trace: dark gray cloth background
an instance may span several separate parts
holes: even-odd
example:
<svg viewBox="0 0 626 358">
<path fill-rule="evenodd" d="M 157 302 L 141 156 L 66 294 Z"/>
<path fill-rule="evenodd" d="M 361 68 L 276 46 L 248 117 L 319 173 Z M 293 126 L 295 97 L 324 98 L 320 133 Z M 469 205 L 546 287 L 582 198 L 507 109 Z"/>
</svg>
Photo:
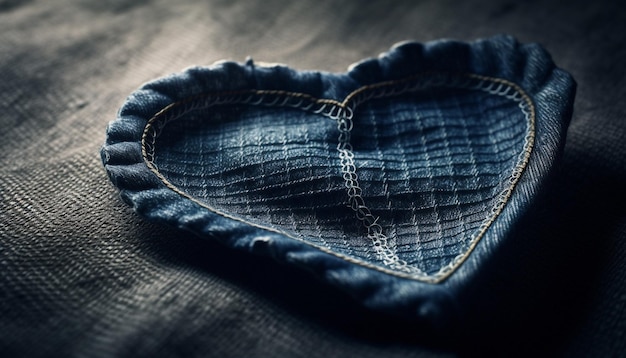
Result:
<svg viewBox="0 0 626 358">
<path fill-rule="evenodd" d="M 0 0 L 0 357 L 137 357 L 180 356 L 242 357 L 424 357 L 487 353 L 499 355 L 615 356 L 626 355 L 626 135 L 626 11 L 615 1 L 370 1 L 122 1 Z M 195 65 L 207 65 L 221 59 L 244 60 L 249 54 L 259 61 L 284 63 L 296 68 L 342 71 L 352 62 L 383 52 L 395 42 L 408 39 L 426 41 L 441 38 L 471 40 L 500 33 L 512 34 L 523 42 L 539 42 L 551 52 L 557 65 L 572 73 L 579 85 L 561 171 L 538 220 L 531 222 L 539 233 L 535 266 L 548 283 L 535 287 L 531 278 L 512 284 L 504 296 L 538 289 L 534 300 L 508 305 L 498 320 L 479 323 L 462 338 L 432 339 L 416 332 L 411 322 L 402 322 L 359 308 L 352 300 L 303 273 L 262 258 L 246 256 L 173 229 L 145 222 L 123 204 L 104 173 L 98 154 L 108 122 L 114 118 L 125 97 L 143 82 Z M 503 285 L 494 285 L 492 295 L 497 298 Z"/>
</svg>

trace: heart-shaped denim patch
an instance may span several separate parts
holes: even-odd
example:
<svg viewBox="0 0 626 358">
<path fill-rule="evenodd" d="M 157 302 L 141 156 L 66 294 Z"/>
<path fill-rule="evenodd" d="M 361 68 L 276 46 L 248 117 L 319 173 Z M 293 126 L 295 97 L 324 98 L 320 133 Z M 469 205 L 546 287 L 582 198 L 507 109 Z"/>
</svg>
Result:
<svg viewBox="0 0 626 358">
<path fill-rule="evenodd" d="M 548 55 L 537 45 L 520 45 L 508 36 L 469 43 L 450 41 L 399 44 L 380 57 L 354 64 L 346 74 L 295 71 L 283 66 L 256 66 L 251 60 L 244 64 L 224 62 L 205 68 L 195 68 L 147 84 L 131 95 L 108 130 L 108 140 L 101 153 L 110 177 L 140 214 L 224 242 L 230 246 L 263 253 L 310 270 L 325 280 L 346 290 L 371 307 L 432 318 L 461 281 L 471 280 L 473 273 L 507 237 L 508 231 L 533 201 L 534 194 L 542 187 L 561 146 L 572 102 L 574 84 L 568 74 L 554 67 Z"/>
</svg>

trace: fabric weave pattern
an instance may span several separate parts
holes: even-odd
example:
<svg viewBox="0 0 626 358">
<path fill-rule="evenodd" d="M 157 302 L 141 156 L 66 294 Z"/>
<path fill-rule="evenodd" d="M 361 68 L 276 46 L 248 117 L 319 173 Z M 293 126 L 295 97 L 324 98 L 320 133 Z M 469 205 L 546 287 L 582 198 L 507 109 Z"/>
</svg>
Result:
<svg viewBox="0 0 626 358">
<path fill-rule="evenodd" d="M 505 203 L 512 180 L 513 170 L 524 163 L 525 145 L 530 125 L 516 102 L 504 96 L 465 90 L 424 88 L 418 93 L 387 96 L 360 104 L 354 114 L 355 175 L 363 186 L 351 188 L 364 193 L 384 232 L 391 232 L 389 243 L 379 250 L 387 250 L 405 264 L 399 269 L 425 279 L 438 278 L 448 273 L 457 257 L 461 257 L 497 212 L 496 205 Z M 337 154 L 336 124 L 326 118 L 290 105 L 287 109 L 262 103 L 266 101 L 289 103 L 289 99 L 256 99 L 249 93 L 229 105 L 193 104 L 170 124 L 152 124 L 159 128 L 159 139 L 148 156 L 154 156 L 153 164 L 170 184 L 214 210 L 253 224 L 271 229 L 341 254 L 374 263 L 382 261 L 354 214 L 345 198 L 346 185 Z M 507 94 L 514 90 L 498 88 Z M 495 107 L 494 116 L 486 115 Z"/>
</svg>

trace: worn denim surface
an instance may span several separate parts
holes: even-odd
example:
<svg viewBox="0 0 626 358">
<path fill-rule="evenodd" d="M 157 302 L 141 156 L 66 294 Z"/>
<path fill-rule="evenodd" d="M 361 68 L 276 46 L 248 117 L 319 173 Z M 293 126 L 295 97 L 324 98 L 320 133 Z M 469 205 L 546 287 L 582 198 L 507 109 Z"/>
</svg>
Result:
<svg viewBox="0 0 626 358">
<path fill-rule="evenodd" d="M 354 64 L 346 74 L 295 71 L 281 65 L 257 66 L 250 59 L 245 65 L 226 61 L 207 68 L 195 68 L 147 84 L 131 95 L 120 111 L 118 120 L 109 124 L 107 142 L 101 154 L 112 181 L 122 189 L 123 198 L 142 215 L 251 252 L 261 253 L 307 269 L 356 297 L 366 305 L 440 328 L 446 327 L 457 318 L 457 287 L 476 281 L 476 268 L 489 260 L 498 246 L 505 245 L 511 229 L 532 205 L 536 194 L 544 187 L 561 150 L 572 107 L 575 87 L 571 76 L 555 67 L 547 53 L 537 45 L 521 45 L 511 38 L 502 36 L 470 43 L 451 41 L 400 44 L 381 56 Z"/>
</svg>

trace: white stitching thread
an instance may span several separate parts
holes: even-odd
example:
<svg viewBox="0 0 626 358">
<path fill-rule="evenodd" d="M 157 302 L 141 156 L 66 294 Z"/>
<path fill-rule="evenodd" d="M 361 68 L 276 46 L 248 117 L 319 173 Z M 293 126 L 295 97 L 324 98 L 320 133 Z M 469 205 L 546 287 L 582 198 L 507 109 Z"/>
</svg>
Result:
<svg viewBox="0 0 626 358">
<path fill-rule="evenodd" d="M 340 134 L 339 135 L 337 148 L 341 164 L 341 170 L 347 191 L 348 195 L 348 205 L 355 213 L 357 218 L 367 230 L 367 234 L 379 259 L 386 265 L 396 270 L 411 274 L 427 275 L 424 272 L 413 266 L 409 266 L 406 261 L 400 259 L 395 252 L 391 250 L 388 244 L 388 237 L 384 234 L 382 226 L 378 223 L 379 217 L 373 215 L 366 203 L 362 195 L 362 189 L 359 183 L 354 160 L 354 153 L 350 140 L 353 127 L 353 110 L 341 110 L 337 120 L 337 127 Z"/>
</svg>

